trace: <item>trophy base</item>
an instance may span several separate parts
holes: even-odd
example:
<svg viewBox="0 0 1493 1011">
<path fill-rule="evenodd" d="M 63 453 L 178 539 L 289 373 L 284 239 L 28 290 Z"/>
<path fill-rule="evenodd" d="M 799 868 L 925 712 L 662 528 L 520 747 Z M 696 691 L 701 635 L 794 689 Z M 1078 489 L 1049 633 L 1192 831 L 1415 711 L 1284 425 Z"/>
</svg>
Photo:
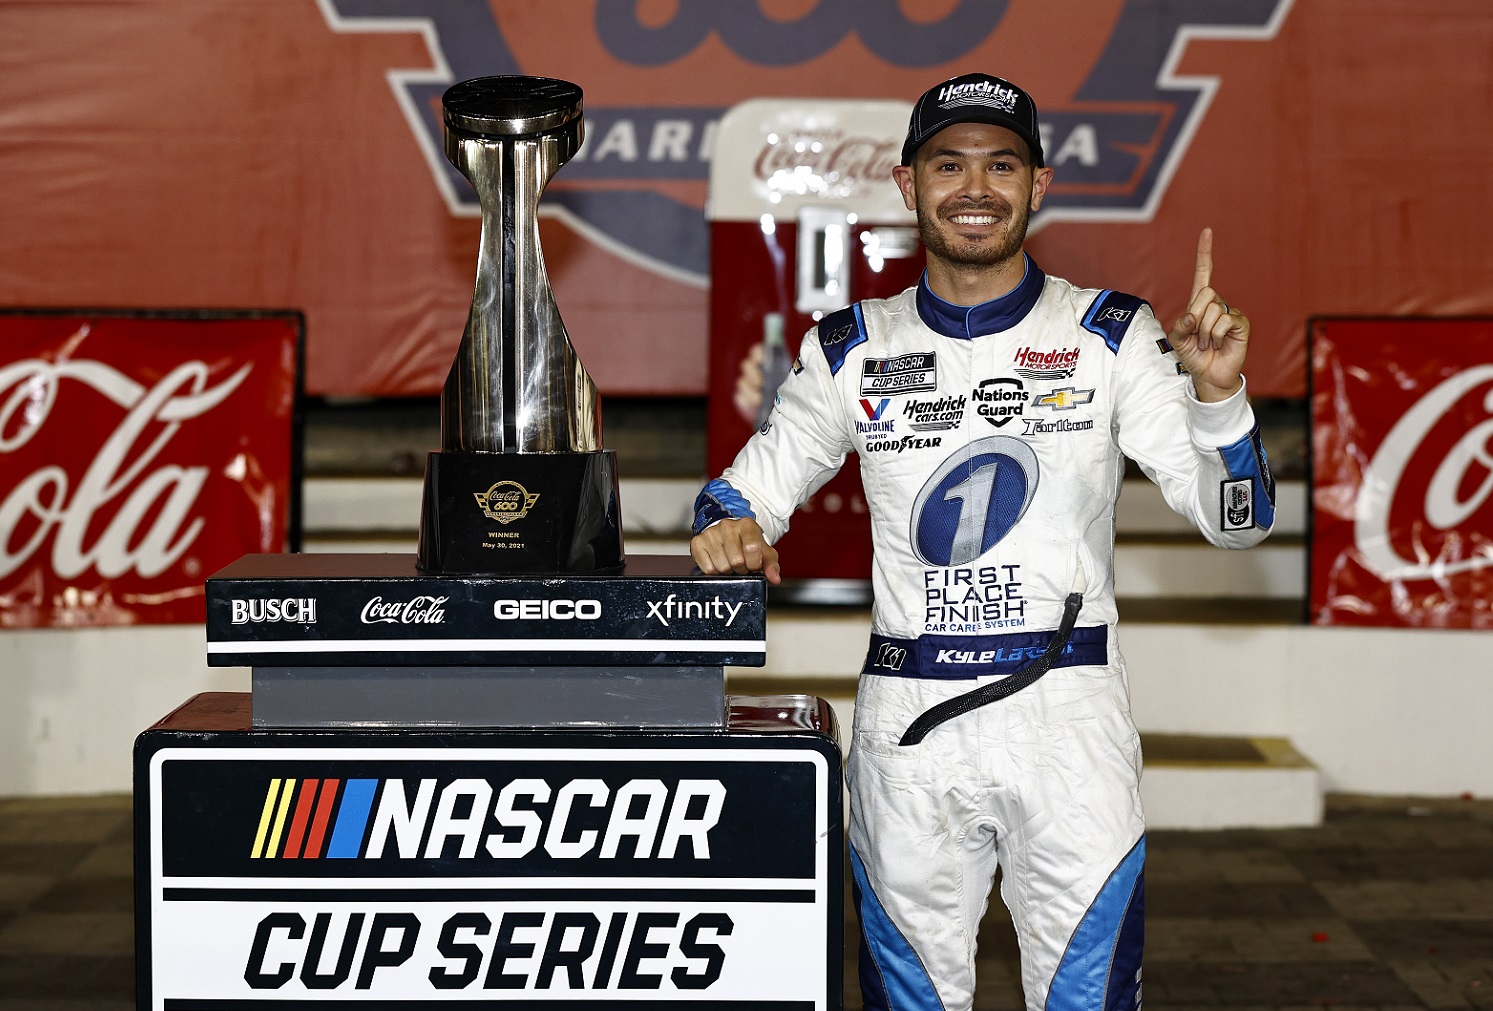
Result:
<svg viewBox="0 0 1493 1011">
<path fill-rule="evenodd" d="M 515 574 L 618 573 L 624 564 L 615 455 L 611 450 L 599 452 L 539 454 L 467 452 L 431 452 L 427 458 L 417 563 L 420 571 L 447 574 Z"/>
</svg>

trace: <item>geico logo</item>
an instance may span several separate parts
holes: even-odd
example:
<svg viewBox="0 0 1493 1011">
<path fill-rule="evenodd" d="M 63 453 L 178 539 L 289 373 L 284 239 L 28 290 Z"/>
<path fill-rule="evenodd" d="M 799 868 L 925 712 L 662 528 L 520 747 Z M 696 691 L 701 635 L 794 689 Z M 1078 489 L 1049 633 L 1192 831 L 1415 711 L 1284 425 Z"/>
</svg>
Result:
<svg viewBox="0 0 1493 1011">
<path fill-rule="evenodd" d="M 614 791 L 600 779 L 572 779 L 555 790 L 544 779 L 516 779 L 504 784 L 494 799 L 494 784 L 482 779 L 456 779 L 437 792 L 437 780 L 420 780 L 412 798 L 403 779 L 384 780 L 363 853 L 368 860 L 388 856 L 414 860 L 423 854 L 425 859 L 475 858 L 480 845 L 492 859 L 521 858 L 541 847 L 553 859 L 576 859 L 595 852 L 601 859 L 670 859 L 678 855 L 704 860 L 710 857 L 709 833 L 719 820 L 727 792 L 718 780 L 680 780 L 671 785 L 657 779 L 631 779 Z"/>
<path fill-rule="evenodd" d="M 278 990 L 297 976 L 307 990 L 369 990 L 381 983 L 387 989 L 448 991 L 460 989 L 505 990 L 705 990 L 720 978 L 727 953 L 720 940 L 732 935 L 736 924 L 724 912 L 698 912 L 680 926 L 683 913 L 662 911 L 610 912 L 604 924 L 600 913 L 582 910 L 514 910 L 462 911 L 424 921 L 418 913 L 402 911 L 315 913 L 308 932 L 307 914 L 293 911 L 272 911 L 258 922 L 242 978 L 255 990 Z"/>
<path fill-rule="evenodd" d="M 596 620 L 601 617 L 602 609 L 600 601 L 592 599 L 577 600 L 563 599 L 501 599 L 494 602 L 494 617 L 501 620 Z"/>
<path fill-rule="evenodd" d="M 282 599 L 231 599 L 231 620 L 233 624 L 242 624 L 250 622 L 290 622 L 308 624 L 316 622 L 316 598 L 286 598 Z"/>
</svg>

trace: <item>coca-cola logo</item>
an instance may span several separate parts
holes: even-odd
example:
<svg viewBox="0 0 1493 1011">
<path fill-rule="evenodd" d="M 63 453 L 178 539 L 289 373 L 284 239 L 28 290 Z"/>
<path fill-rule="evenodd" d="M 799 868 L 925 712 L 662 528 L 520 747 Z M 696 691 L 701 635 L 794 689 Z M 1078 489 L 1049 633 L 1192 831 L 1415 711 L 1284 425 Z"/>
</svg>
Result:
<svg viewBox="0 0 1493 1011">
<path fill-rule="evenodd" d="M 380 596 L 376 596 L 368 601 L 361 610 L 360 621 L 365 624 L 385 623 L 394 624 L 443 624 L 445 617 L 444 605 L 449 598 L 444 596 L 419 595 L 408 601 L 386 601 Z"/>
<path fill-rule="evenodd" d="M 1453 574 L 1493 566 L 1493 530 L 1474 531 L 1465 526 L 1493 495 L 1493 385 L 1488 385 L 1475 409 L 1486 416 L 1475 424 L 1464 424 L 1466 398 L 1479 387 L 1493 383 L 1493 365 L 1479 365 L 1459 373 L 1431 389 L 1396 422 L 1364 470 L 1354 509 L 1354 542 L 1365 564 L 1384 580 L 1438 579 Z M 1393 532 L 1410 527 L 1413 537 L 1396 537 Z"/>
<path fill-rule="evenodd" d="M 0 578 L 14 573 L 51 542 L 51 570 L 62 579 L 72 579 L 90 569 L 110 579 L 132 572 L 147 578 L 161 574 L 182 558 L 206 525 L 195 508 L 210 468 L 159 462 L 165 449 L 185 423 L 208 413 L 230 396 L 254 368 L 248 363 L 217 384 L 209 387 L 210 367 L 199 359 L 178 364 L 149 387 L 103 362 L 68 357 L 55 362 L 33 357 L 0 367 L 0 454 L 12 454 L 28 444 L 48 424 L 67 426 L 68 418 L 53 418 L 63 381 L 81 382 L 127 412 L 112 431 L 108 431 L 76 485 L 67 470 L 54 463 L 43 465 L 13 484 L 0 507 Z M 89 438 L 96 433 L 73 425 L 65 434 L 70 443 Z"/>
<path fill-rule="evenodd" d="M 803 132 L 787 136 L 770 134 L 754 162 L 756 178 L 774 183 L 796 181 L 802 184 L 789 189 L 842 198 L 850 196 L 869 186 L 886 187 L 900 159 L 899 142 L 871 136 L 848 136 L 839 131 L 827 130 L 822 133 Z"/>
</svg>

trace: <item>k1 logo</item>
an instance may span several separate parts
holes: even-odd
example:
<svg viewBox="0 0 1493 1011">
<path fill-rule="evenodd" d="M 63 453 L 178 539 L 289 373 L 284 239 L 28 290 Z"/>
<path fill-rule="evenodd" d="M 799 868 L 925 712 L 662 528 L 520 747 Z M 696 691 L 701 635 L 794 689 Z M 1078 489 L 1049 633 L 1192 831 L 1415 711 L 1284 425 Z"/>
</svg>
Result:
<svg viewBox="0 0 1493 1011">
<path fill-rule="evenodd" d="M 456 81 L 491 75 L 541 74 L 572 79 L 586 91 L 587 142 L 545 200 L 545 209 L 614 254 L 686 283 L 704 285 L 709 270 L 708 228 L 700 207 L 680 194 L 707 179 L 716 123 L 731 104 L 780 91 L 787 69 L 813 94 L 913 99 L 927 87 L 979 64 L 1010 65 L 1006 53 L 1038 48 L 1054 54 L 1053 70 L 1017 81 L 1035 95 L 1041 112 L 1043 145 L 1058 176 L 1034 225 L 1047 220 L 1149 220 L 1210 104 L 1219 79 L 1176 73 L 1191 38 L 1257 40 L 1273 38 L 1293 0 L 1121 0 L 1108 18 L 1073 24 L 1062 46 L 1055 46 L 1041 0 L 957 0 L 940 4 L 938 17 L 910 19 L 896 0 L 820 0 L 789 5 L 792 15 L 778 15 L 778 5 L 692 0 L 650 5 L 631 0 L 548 0 L 543 4 L 500 4 L 485 0 L 316 0 L 334 32 L 419 33 L 430 52 L 428 67 L 389 69 L 391 87 L 452 213 L 480 214 L 475 196 L 444 156 L 438 96 Z M 532 65 L 522 65 L 515 55 L 520 34 Z M 697 79 L 704 54 L 708 54 L 709 80 Z"/>
<path fill-rule="evenodd" d="M 1034 496 L 1039 477 L 1037 456 L 1025 442 L 1010 436 L 995 435 L 969 443 L 945 461 L 920 490 L 913 509 L 911 534 L 915 552 L 924 563 L 946 567 L 966 564 L 978 558 L 1005 537 L 1024 515 Z"/>
</svg>

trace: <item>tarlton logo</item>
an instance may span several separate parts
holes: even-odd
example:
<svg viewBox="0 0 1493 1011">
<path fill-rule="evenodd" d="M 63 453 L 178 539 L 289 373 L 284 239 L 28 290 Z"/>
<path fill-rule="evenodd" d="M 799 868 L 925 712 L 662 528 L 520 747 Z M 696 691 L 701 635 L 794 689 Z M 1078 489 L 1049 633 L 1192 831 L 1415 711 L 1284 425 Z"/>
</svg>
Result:
<svg viewBox="0 0 1493 1011">
<path fill-rule="evenodd" d="M 945 108 L 972 105 L 988 105 L 1008 113 L 1016 112 L 1017 93 L 1014 89 L 988 81 L 980 81 L 970 83 L 945 85 L 938 93 L 938 102 Z"/>
<path fill-rule="evenodd" d="M 1031 435 L 1055 433 L 1085 431 L 1093 429 L 1095 423 L 1091 420 L 1076 421 L 1065 418 L 1061 418 L 1049 421 L 1038 419 L 1028 419 L 1023 419 L 1024 430 L 1022 435 Z"/>
<path fill-rule="evenodd" d="M 494 484 L 486 492 L 474 493 L 474 498 L 485 516 L 500 523 L 507 524 L 523 518 L 541 497 L 538 493 L 530 493 L 521 485 L 509 479 Z"/>
<path fill-rule="evenodd" d="M 967 397 L 960 395 L 943 397 L 936 400 L 921 400 L 911 399 L 905 403 L 903 413 L 910 421 L 910 427 L 915 431 L 927 431 L 948 430 L 956 427 L 961 423 L 967 402 Z"/>
<path fill-rule="evenodd" d="M 276 598 L 231 599 L 231 623 L 235 624 L 284 622 L 300 624 L 315 624 L 317 620 L 317 600 L 313 598 Z"/>
<path fill-rule="evenodd" d="M 723 600 L 719 595 L 710 600 L 681 600 L 671 593 L 662 601 L 648 601 L 648 616 L 657 620 L 667 628 L 672 620 L 693 619 L 725 619 L 725 626 L 730 627 L 746 602 L 732 602 Z"/>
<path fill-rule="evenodd" d="M 976 413 L 993 427 L 1002 427 L 1014 417 L 1021 415 L 1031 395 L 1025 390 L 1021 380 L 1009 378 L 993 378 L 982 381 L 972 394 L 977 404 Z"/>
<path fill-rule="evenodd" d="M 406 602 L 391 601 L 385 602 L 381 596 L 376 596 L 366 603 L 360 614 L 360 622 L 366 624 L 382 623 L 413 624 L 444 624 L 445 613 L 443 606 L 449 598 L 444 596 L 419 595 Z"/>
<path fill-rule="evenodd" d="M 1056 349 L 1044 351 L 1022 346 L 1017 352 L 1014 359 L 1014 371 L 1024 378 L 1034 380 L 1068 379 L 1075 375 L 1081 349 L 1073 348 Z"/>
<path fill-rule="evenodd" d="M 1073 386 L 1055 389 L 1044 395 L 1037 397 L 1033 402 L 1033 406 L 1049 408 L 1053 410 L 1061 411 L 1074 410 L 1077 406 L 1090 404 L 1094 397 L 1095 389 L 1076 390 Z"/>
<path fill-rule="evenodd" d="M 602 616 L 602 603 L 595 599 L 546 599 L 500 599 L 495 601 L 493 609 L 494 617 L 500 620 L 596 620 Z"/>
</svg>

